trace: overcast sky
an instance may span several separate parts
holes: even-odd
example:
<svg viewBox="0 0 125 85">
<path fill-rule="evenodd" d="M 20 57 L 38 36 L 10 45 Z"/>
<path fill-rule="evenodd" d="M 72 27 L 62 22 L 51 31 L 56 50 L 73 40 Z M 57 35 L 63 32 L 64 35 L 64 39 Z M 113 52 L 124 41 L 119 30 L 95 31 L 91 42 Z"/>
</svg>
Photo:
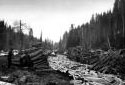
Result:
<svg viewBox="0 0 125 85">
<path fill-rule="evenodd" d="M 0 19 L 3 19 L 9 23 L 12 24 L 13 21 L 22 19 L 21 20 L 26 23 L 32 27 L 34 32 L 34 36 L 39 38 L 42 30 L 43 38 L 43 39 L 48 38 L 54 41 L 55 42 L 59 41 L 60 38 L 60 36 L 61 38 L 65 31 L 70 29 L 70 25 L 73 24 L 75 24 L 75 26 L 80 25 L 84 23 L 89 22 L 90 18 L 91 18 L 92 14 L 99 13 L 109 10 L 113 8 L 114 0 L 0 0 Z"/>
</svg>

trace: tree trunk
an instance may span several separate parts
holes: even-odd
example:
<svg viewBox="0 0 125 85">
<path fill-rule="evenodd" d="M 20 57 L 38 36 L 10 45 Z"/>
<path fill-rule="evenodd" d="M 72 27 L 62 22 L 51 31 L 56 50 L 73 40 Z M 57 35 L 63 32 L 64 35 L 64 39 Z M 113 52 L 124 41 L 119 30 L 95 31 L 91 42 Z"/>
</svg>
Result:
<svg viewBox="0 0 125 85">
<path fill-rule="evenodd" d="M 124 41 L 125 32 L 124 34 L 125 30 L 125 26 L 124 19 L 124 14 L 122 14 L 122 18 L 123 24 L 123 47 L 124 49 L 124 45 L 125 39 Z"/>
<path fill-rule="evenodd" d="M 108 35 L 107 38 L 109 49 L 111 49 L 110 41 Z"/>
</svg>

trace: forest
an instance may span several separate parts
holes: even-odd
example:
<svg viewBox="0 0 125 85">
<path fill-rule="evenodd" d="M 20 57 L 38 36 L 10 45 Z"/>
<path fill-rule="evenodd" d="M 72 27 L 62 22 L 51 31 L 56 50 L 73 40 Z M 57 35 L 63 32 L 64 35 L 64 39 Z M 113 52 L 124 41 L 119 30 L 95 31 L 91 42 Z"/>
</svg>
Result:
<svg viewBox="0 0 125 85">
<path fill-rule="evenodd" d="M 12 48 L 13 49 L 21 50 L 22 48 L 22 50 L 30 48 L 35 45 L 38 44 L 44 48 L 42 49 L 51 49 L 52 51 L 53 47 L 53 41 L 49 40 L 51 39 L 45 39 L 43 42 L 42 37 L 42 31 L 40 37 L 41 38 L 37 38 L 33 36 L 33 32 L 32 28 L 27 28 L 25 25 L 24 27 L 22 22 L 22 27 L 20 24 L 18 24 L 14 27 L 13 28 L 10 24 L 9 27 L 6 22 L 2 20 L 0 22 L 0 50 L 8 51 L 8 50 Z M 27 34 L 22 31 L 24 30 L 28 30 L 29 33 Z M 19 27 L 21 26 L 21 28 Z"/>
<path fill-rule="evenodd" d="M 74 47 L 81 46 L 85 49 L 101 49 L 105 50 L 112 49 L 121 49 L 125 48 L 125 16 L 125 0 L 115 0 L 114 6 L 113 9 L 106 12 L 104 12 L 100 14 L 93 14 L 91 18 L 90 22 L 80 25 L 76 27 L 74 27 L 74 24 L 71 24 L 71 28 L 70 28 L 69 32 L 65 32 L 62 39 L 60 39 L 59 45 L 60 51 L 63 51 L 69 48 Z"/>
<path fill-rule="evenodd" d="M 31 47 L 32 44 L 34 44 L 40 40 L 34 37 L 33 36 L 33 32 L 32 28 L 28 28 L 29 34 L 24 34 L 22 30 L 19 29 L 19 27 L 16 27 L 16 28 L 9 25 L 8 27 L 7 23 L 3 20 L 1 20 L 0 23 L 0 50 L 6 50 L 6 51 L 10 49 L 11 48 L 19 50 L 21 47 L 21 49 L 25 49 Z"/>
</svg>

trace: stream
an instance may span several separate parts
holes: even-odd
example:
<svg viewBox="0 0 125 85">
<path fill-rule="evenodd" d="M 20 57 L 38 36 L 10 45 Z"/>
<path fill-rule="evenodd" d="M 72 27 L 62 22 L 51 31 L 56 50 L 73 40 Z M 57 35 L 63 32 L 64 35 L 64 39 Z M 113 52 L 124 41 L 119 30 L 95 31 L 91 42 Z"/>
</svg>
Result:
<svg viewBox="0 0 125 85">
<path fill-rule="evenodd" d="M 57 56 L 49 56 L 48 61 L 51 68 L 55 70 L 58 70 L 65 73 L 67 72 L 71 75 L 69 76 L 73 76 L 73 80 L 71 80 L 71 84 L 72 83 L 75 85 L 124 85 L 123 81 L 121 79 L 114 75 L 110 74 L 105 74 L 98 72 L 97 72 L 93 70 L 89 70 L 88 68 L 90 65 L 83 64 L 69 60 L 67 57 L 68 56 L 62 55 L 57 54 Z"/>
</svg>

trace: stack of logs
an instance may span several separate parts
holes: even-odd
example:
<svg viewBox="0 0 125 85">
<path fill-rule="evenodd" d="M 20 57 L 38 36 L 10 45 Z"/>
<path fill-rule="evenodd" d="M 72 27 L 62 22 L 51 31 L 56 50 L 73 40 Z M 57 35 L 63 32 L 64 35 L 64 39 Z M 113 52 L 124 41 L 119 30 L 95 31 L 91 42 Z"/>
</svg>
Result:
<svg viewBox="0 0 125 85">
<path fill-rule="evenodd" d="M 26 53 L 27 51 L 30 56 L 31 60 L 33 63 L 33 68 L 35 68 L 37 70 L 45 69 L 49 69 L 49 65 L 47 60 L 48 56 L 49 55 L 45 54 L 43 50 L 41 49 L 43 48 L 34 48 L 36 47 L 24 50 Z M 16 65 L 20 66 L 20 57 L 24 54 L 18 54 L 13 60 L 12 58 L 12 63 Z"/>
<path fill-rule="evenodd" d="M 80 62 L 84 64 L 88 64 L 93 66 L 92 67 L 91 69 L 104 73 L 113 74 L 117 75 L 123 79 L 125 79 L 125 70 L 124 72 L 125 68 L 125 58 L 124 51 L 121 55 L 120 50 L 111 50 L 111 49 L 107 51 L 99 50 L 101 51 L 92 50 L 94 51 L 88 50 L 83 50 L 82 48 L 78 47 L 74 48 L 73 48 L 69 50 L 68 51 L 68 58 L 74 61 Z"/>
</svg>

